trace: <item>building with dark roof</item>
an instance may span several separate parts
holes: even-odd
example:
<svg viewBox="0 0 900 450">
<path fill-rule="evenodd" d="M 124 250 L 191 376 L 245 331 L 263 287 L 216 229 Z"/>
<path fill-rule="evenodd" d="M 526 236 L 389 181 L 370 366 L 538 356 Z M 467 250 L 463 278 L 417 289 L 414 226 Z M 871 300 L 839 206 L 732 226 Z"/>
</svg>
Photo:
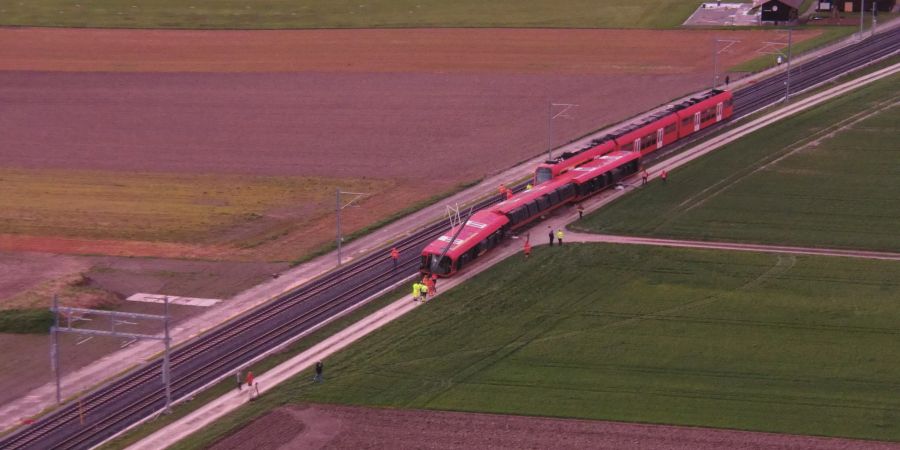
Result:
<svg viewBox="0 0 900 450">
<path fill-rule="evenodd" d="M 787 22 L 795 20 L 799 17 L 799 8 L 804 0 L 768 0 L 761 3 L 761 15 L 760 19 L 763 21 L 778 22 Z"/>
</svg>

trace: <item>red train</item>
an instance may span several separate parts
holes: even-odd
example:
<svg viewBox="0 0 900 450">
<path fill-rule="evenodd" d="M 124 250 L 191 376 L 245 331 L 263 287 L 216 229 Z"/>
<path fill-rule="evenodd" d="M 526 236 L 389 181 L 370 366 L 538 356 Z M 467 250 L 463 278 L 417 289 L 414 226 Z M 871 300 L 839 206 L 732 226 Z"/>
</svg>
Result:
<svg viewBox="0 0 900 450">
<path fill-rule="evenodd" d="M 586 198 L 637 172 L 640 167 L 642 157 L 702 129 L 731 117 L 733 110 L 733 99 L 730 91 L 712 90 L 706 94 L 669 107 L 665 110 L 592 141 L 580 149 L 562 154 L 557 158 L 539 165 L 535 171 L 532 190 L 523 191 L 500 203 L 474 213 L 464 225 L 455 227 L 425 247 L 421 256 L 420 271 L 444 277 L 450 276 L 499 243 L 508 233 L 524 226 L 557 208 Z"/>
</svg>

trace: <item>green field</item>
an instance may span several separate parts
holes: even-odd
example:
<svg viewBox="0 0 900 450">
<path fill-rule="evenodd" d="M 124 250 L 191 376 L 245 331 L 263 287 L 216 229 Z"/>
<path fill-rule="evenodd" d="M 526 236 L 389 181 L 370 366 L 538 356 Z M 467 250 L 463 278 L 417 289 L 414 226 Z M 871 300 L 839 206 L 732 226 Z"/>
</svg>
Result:
<svg viewBox="0 0 900 450">
<path fill-rule="evenodd" d="M 832 101 L 825 105 L 769 127 L 672 172 L 667 185 L 656 181 L 575 224 L 576 228 L 605 233 L 843 248 L 900 251 L 900 110 L 900 76 L 893 76 Z"/>
<path fill-rule="evenodd" d="M 390 187 L 391 182 L 374 180 L 347 180 L 294 177 L 132 173 L 89 171 L 1 169 L 0 174 L 3 190 L 0 200 L 0 233 L 88 238 L 175 242 L 227 242 L 239 244 L 259 237 L 278 224 L 276 219 L 267 217 L 267 212 L 273 208 L 293 208 L 299 211 L 287 215 L 284 221 L 292 227 L 298 227 L 332 210 L 336 186 L 361 192 L 380 192 Z M 235 227 L 249 229 L 247 233 L 236 232 Z"/>
<path fill-rule="evenodd" d="M 900 441 L 900 348 L 896 344 L 900 331 L 900 264 L 839 258 L 802 257 L 627 246 L 573 244 L 562 248 L 539 247 L 528 263 L 517 255 L 378 331 L 327 361 L 326 383 L 314 386 L 305 373 L 182 444 L 182 448 L 197 446 L 272 407 L 287 402 L 320 402 L 679 424 Z"/>
<path fill-rule="evenodd" d="M 693 0 L 563 0 L 552 2 L 537 0 L 352 0 L 311 0 L 302 2 L 294 0 L 259 0 L 249 1 L 227 0 L 154 0 L 142 2 L 118 0 L 95 0 L 78 2 L 70 0 L 0 0 L 0 25 L 35 26 L 222 29 L 337 28 L 410 27 L 518 27 L 603 28 L 671 28 L 679 26 L 702 2 Z"/>
</svg>

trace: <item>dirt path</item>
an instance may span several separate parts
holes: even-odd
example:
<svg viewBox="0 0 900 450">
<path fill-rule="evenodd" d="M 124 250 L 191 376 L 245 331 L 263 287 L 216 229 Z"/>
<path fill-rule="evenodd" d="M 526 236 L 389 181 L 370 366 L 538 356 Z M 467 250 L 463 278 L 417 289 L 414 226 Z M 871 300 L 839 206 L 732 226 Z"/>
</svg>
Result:
<svg viewBox="0 0 900 450">
<path fill-rule="evenodd" d="M 234 450 L 252 448 L 297 449 L 378 448 L 424 448 L 447 449 L 487 448 L 502 449 L 545 448 L 580 449 L 683 449 L 700 450 L 723 449 L 782 449 L 815 448 L 824 450 L 839 449 L 897 449 L 899 445 L 891 443 L 704 428 L 597 421 L 422 410 L 386 409 L 331 405 L 285 406 L 270 413 L 210 447 L 214 450 Z"/>
</svg>

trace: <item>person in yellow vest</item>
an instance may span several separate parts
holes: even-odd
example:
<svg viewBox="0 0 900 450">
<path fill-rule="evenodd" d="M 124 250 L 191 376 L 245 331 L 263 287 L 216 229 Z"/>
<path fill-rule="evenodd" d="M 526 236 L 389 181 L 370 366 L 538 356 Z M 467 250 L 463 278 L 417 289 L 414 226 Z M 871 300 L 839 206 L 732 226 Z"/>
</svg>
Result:
<svg viewBox="0 0 900 450">
<path fill-rule="evenodd" d="M 528 183 L 526 187 L 526 190 L 531 190 L 533 187 L 534 186 L 530 183 Z"/>
<path fill-rule="evenodd" d="M 561 228 L 557 230 L 556 235 L 558 241 L 558 245 L 561 246 L 563 245 L 563 241 L 564 233 L 562 229 Z"/>
<path fill-rule="evenodd" d="M 427 297 L 429 290 L 428 291 L 428 286 L 425 284 L 420 283 L 420 291 L 422 303 L 428 302 L 427 301 Z"/>
<path fill-rule="evenodd" d="M 421 292 L 421 285 L 417 280 L 413 285 L 412 291 L 413 301 L 415 302 L 419 300 Z"/>
</svg>

